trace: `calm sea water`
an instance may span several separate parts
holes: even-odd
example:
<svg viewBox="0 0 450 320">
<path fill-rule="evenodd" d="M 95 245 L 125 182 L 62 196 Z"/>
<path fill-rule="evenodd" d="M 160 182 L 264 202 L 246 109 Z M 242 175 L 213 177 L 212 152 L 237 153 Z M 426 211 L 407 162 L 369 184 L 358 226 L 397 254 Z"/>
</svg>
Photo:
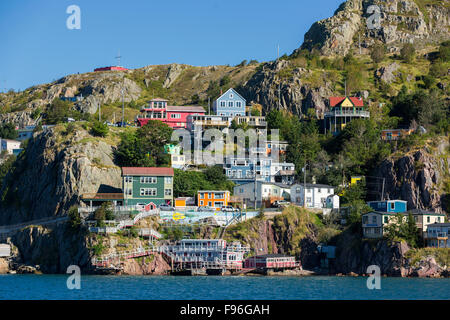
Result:
<svg viewBox="0 0 450 320">
<path fill-rule="evenodd" d="M 337 300 L 344 299 L 429 299 L 450 300 L 450 279 L 386 278 L 381 278 L 381 290 L 369 290 L 366 285 L 367 277 L 333 277 L 325 276 L 303 277 L 246 277 L 208 276 L 200 277 L 140 276 L 81 276 L 81 290 L 69 290 L 66 285 L 67 275 L 0 275 L 0 299 L 61 299 L 66 300 L 91 299 L 140 299 L 149 300 L 156 299 L 167 300 L 195 299 L 202 300 L 217 299 L 221 300 L 254 299 L 279 300 L 288 299 L 300 300 L 315 299 Z"/>
</svg>

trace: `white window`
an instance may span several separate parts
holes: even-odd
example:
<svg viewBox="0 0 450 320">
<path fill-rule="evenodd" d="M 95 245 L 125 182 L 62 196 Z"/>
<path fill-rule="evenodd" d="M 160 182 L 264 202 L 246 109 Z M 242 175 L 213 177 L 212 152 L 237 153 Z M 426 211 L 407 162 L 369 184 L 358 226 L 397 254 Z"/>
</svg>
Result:
<svg viewBox="0 0 450 320">
<path fill-rule="evenodd" d="M 132 195 L 132 189 L 130 188 L 125 188 L 125 194 L 128 195 Z"/>
<path fill-rule="evenodd" d="M 311 203 L 311 197 L 307 197 L 306 200 L 306 202 Z"/>
<path fill-rule="evenodd" d="M 143 196 L 156 196 L 157 194 L 157 189 L 155 188 L 140 188 L 140 195 Z"/>
<path fill-rule="evenodd" d="M 165 184 L 172 184 L 173 179 L 171 178 L 173 177 L 165 177 Z"/>
<path fill-rule="evenodd" d="M 200 202 L 201 207 L 202 205 L 203 207 L 203 203 L 204 203 L 202 199 Z"/>
<path fill-rule="evenodd" d="M 156 184 L 157 182 L 157 178 L 155 177 L 140 177 L 140 183 L 152 184 Z"/>
<path fill-rule="evenodd" d="M 233 96 L 233 93 L 230 93 L 229 96 L 230 99 L 233 98 L 234 94 Z"/>
<path fill-rule="evenodd" d="M 171 118 L 173 119 L 177 119 L 181 118 L 181 114 L 171 114 Z"/>
<path fill-rule="evenodd" d="M 164 194 L 168 196 L 171 196 L 172 194 L 172 189 L 165 189 L 165 193 Z"/>
<path fill-rule="evenodd" d="M 132 182 L 132 177 L 128 176 L 125 177 L 125 182 L 127 183 Z"/>
</svg>

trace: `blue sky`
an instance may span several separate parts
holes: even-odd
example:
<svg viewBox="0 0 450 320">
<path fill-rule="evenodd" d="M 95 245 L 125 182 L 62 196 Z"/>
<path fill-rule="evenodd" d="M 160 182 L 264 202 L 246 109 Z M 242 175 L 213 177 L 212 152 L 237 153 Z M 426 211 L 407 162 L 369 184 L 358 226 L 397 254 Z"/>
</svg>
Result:
<svg viewBox="0 0 450 320">
<path fill-rule="evenodd" d="M 130 68 L 137 68 L 154 64 L 183 63 L 197 66 L 237 64 L 244 60 L 270 61 L 276 58 L 278 43 L 280 47 L 280 54 L 290 53 L 301 45 L 305 33 L 313 22 L 331 16 L 342 0 L 190 0 L 130 0 L 114 1 L 98 0 L 94 1 L 76 0 L 24 0 L 20 1 L 0 1 L 0 93 L 10 89 L 23 90 L 33 85 L 51 82 L 68 74 L 89 72 L 98 67 L 116 65 L 115 57 L 119 51 L 122 57 L 121 65 Z M 81 30 L 69 30 L 66 26 L 67 17 L 66 8 L 74 4 L 81 8 Z"/>
</svg>

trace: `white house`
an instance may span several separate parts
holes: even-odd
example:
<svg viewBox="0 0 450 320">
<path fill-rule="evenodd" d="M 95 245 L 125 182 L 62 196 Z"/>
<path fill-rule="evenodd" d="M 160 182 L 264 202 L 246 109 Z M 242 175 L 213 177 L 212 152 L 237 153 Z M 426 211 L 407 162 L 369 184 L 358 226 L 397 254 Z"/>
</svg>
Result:
<svg viewBox="0 0 450 320">
<path fill-rule="evenodd" d="M 13 154 L 13 151 L 16 149 L 20 149 L 20 147 L 21 141 L 6 139 L 1 139 L 1 152 L 6 151 L 7 151 L 8 154 Z"/>
<path fill-rule="evenodd" d="M 314 208 L 321 209 L 327 207 L 327 197 L 334 195 L 334 188 L 333 186 L 318 184 L 295 184 L 291 186 L 290 194 L 291 196 L 291 202 L 301 206 L 305 205 L 304 204 L 304 200 L 306 197 L 306 208 Z"/>
<path fill-rule="evenodd" d="M 257 181 L 255 186 L 255 182 L 251 182 L 240 185 L 234 187 L 234 196 L 238 197 L 243 199 L 248 206 L 255 207 L 255 201 L 256 203 L 256 208 L 261 206 L 263 200 L 268 200 L 272 197 L 277 198 L 284 198 L 284 200 L 290 200 L 290 186 L 277 183 L 261 181 Z"/>
<path fill-rule="evenodd" d="M 276 182 L 286 184 L 291 184 L 294 182 L 295 176 L 295 164 L 291 163 L 275 163 L 275 162 L 271 164 L 270 169 L 270 176 L 271 182 Z"/>
</svg>

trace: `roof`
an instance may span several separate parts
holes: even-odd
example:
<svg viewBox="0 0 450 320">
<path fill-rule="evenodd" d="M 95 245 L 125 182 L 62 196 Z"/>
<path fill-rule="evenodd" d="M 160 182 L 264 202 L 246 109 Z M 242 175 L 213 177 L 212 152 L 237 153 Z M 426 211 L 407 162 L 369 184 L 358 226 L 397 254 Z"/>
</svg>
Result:
<svg viewBox="0 0 450 320">
<path fill-rule="evenodd" d="M 193 112 L 204 113 L 206 112 L 204 108 L 200 106 L 167 106 L 166 109 L 167 111 L 172 112 Z"/>
<path fill-rule="evenodd" d="M 219 100 L 221 98 L 227 93 L 231 90 L 236 94 L 242 99 L 245 101 L 247 100 L 239 94 L 234 88 L 231 88 L 229 89 L 224 93 L 219 96 L 216 100 Z"/>
<path fill-rule="evenodd" d="M 395 201 L 400 202 L 402 202 L 406 203 L 408 201 L 397 199 L 394 199 L 390 200 L 383 200 L 373 201 L 369 201 L 367 202 L 368 204 L 371 203 L 389 202 Z"/>
<path fill-rule="evenodd" d="M 163 101 L 167 102 L 168 100 L 161 98 L 156 98 L 149 100 L 149 102 L 152 101 Z"/>
<path fill-rule="evenodd" d="M 0 140 L 9 142 L 14 143 L 19 143 L 20 145 L 21 141 L 9 139 L 6 139 L 0 138 Z"/>
<path fill-rule="evenodd" d="M 332 189 L 336 188 L 333 186 L 321 184 L 314 184 L 308 183 L 304 184 L 302 183 L 298 183 L 293 185 L 290 187 L 298 186 L 298 185 L 302 186 L 306 186 L 306 188 L 334 188 Z"/>
<path fill-rule="evenodd" d="M 231 192 L 228 190 L 198 190 L 198 194 L 200 192 L 212 192 L 210 193 L 215 192 Z"/>
<path fill-rule="evenodd" d="M 293 256 L 291 256 L 283 254 L 266 254 L 262 255 L 257 255 L 256 258 L 272 258 L 283 257 L 287 257 L 296 258 Z M 255 257 L 254 255 L 253 257 L 249 257 L 248 259 L 254 259 Z"/>
<path fill-rule="evenodd" d="M 174 170 L 173 168 L 163 167 L 123 167 L 122 170 L 122 174 L 125 175 L 147 176 L 173 176 L 174 174 Z"/>
<path fill-rule="evenodd" d="M 432 223 L 434 224 L 430 224 L 429 223 L 428 228 L 433 227 L 450 227 L 450 223 Z"/>
<path fill-rule="evenodd" d="M 410 210 L 406 213 L 412 213 L 414 215 L 434 215 L 445 216 L 445 214 L 441 213 L 434 212 L 421 209 L 413 209 L 411 210 Z"/>
<path fill-rule="evenodd" d="M 357 107 L 363 107 L 364 105 L 363 99 L 358 97 L 330 97 L 330 107 L 333 107 L 340 104 L 341 103 L 347 98 L 349 98 L 352 103 Z"/>
</svg>

